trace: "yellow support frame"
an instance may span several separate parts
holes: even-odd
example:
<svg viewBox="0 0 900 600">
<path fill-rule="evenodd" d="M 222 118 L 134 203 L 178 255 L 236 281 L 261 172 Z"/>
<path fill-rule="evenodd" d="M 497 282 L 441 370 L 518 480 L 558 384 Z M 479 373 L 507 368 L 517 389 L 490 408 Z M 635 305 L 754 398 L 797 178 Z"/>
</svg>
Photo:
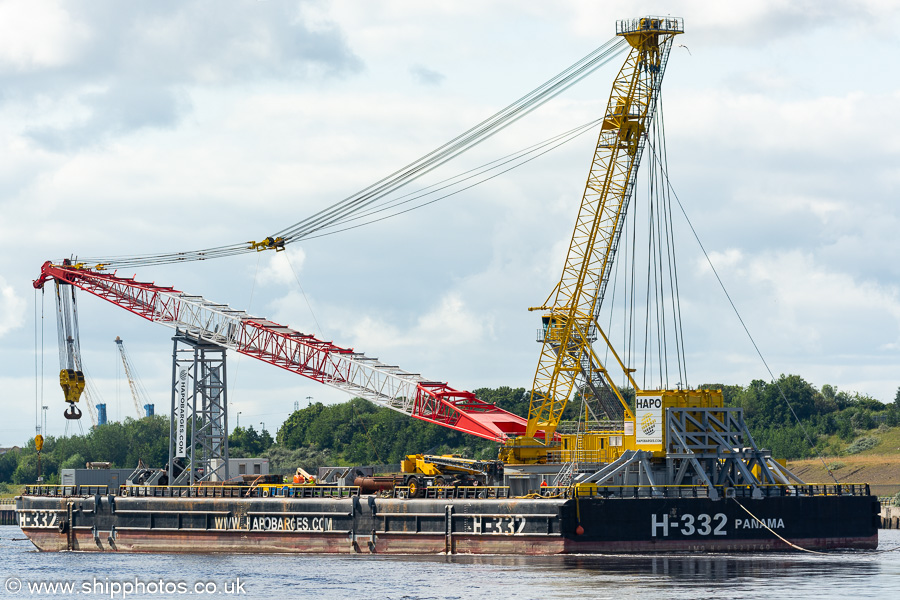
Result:
<svg viewBox="0 0 900 600">
<path fill-rule="evenodd" d="M 607 275 L 613 257 L 615 237 L 626 212 L 630 182 L 638 166 L 640 143 L 652 114 L 653 97 L 660 83 L 661 48 L 684 30 L 680 19 L 661 19 L 649 17 L 617 25 L 617 34 L 625 38 L 632 47 L 614 82 L 586 185 L 562 275 L 549 304 L 549 313 L 540 356 L 533 383 L 528 422 L 524 438 L 513 440 L 511 446 L 534 448 L 535 436 L 542 430 L 546 444 L 552 439 L 581 371 L 581 361 L 592 354 L 590 333 L 599 299 L 599 275 Z M 615 390 L 627 416 L 632 414 L 619 392 Z M 631 380 L 630 372 L 616 354 L 616 359 Z"/>
</svg>

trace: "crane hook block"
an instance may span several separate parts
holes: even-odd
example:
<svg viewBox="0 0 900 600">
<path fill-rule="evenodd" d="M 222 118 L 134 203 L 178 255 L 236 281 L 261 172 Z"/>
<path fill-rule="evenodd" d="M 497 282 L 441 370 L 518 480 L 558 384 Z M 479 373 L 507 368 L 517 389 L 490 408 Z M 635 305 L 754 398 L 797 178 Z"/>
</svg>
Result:
<svg viewBox="0 0 900 600">
<path fill-rule="evenodd" d="M 74 420 L 78 420 L 82 417 L 82 413 L 75 404 L 70 404 L 69 408 L 63 413 L 66 419 Z"/>
<path fill-rule="evenodd" d="M 74 407 L 74 404 L 79 401 L 80 397 L 84 390 L 85 386 L 85 378 L 83 372 L 70 369 L 64 369 L 60 371 L 60 384 L 64 392 L 65 401 L 69 403 Z M 80 418 L 80 412 L 78 417 L 67 417 L 70 418 Z"/>
<path fill-rule="evenodd" d="M 259 242 L 252 241 L 248 242 L 249 245 L 249 249 L 254 249 L 258 252 L 273 249 L 277 252 L 283 251 L 285 248 L 285 240 L 281 237 L 276 237 L 274 238 L 270 236 Z"/>
</svg>

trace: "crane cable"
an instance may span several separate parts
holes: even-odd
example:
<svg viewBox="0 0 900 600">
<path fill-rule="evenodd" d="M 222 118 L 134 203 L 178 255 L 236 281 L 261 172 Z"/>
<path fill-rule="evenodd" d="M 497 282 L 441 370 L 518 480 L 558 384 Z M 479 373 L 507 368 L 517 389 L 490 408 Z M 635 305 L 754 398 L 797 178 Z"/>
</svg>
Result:
<svg viewBox="0 0 900 600">
<path fill-rule="evenodd" d="M 491 137 L 582 80 L 626 50 L 628 45 L 622 38 L 614 37 L 575 63 L 503 109 L 431 152 L 360 191 L 278 232 L 263 242 L 245 242 L 192 251 L 100 257 L 85 257 L 78 260 L 87 264 L 96 264 L 98 269 L 105 269 L 177 263 L 210 259 L 269 249 L 281 250 L 288 243 L 349 229 L 334 229 L 345 223 L 363 219 L 449 188 L 431 185 L 430 190 L 400 202 L 398 198 L 388 199 L 389 195 Z M 556 148 L 598 124 L 602 120 L 598 119 L 520 151 L 467 172 L 476 174 L 449 184 L 455 185 L 511 163 L 503 172 L 513 169 L 552 149 Z M 410 208 L 358 224 L 354 227 L 379 221 L 437 201 L 433 199 Z M 491 179 L 494 175 L 469 184 L 465 189 Z M 440 197 L 445 198 L 463 190 L 459 190 Z"/>
<path fill-rule="evenodd" d="M 457 194 L 523 165 L 581 136 L 601 123 L 603 119 L 595 119 L 531 146 L 402 196 L 387 200 L 365 212 L 331 224 L 332 229 L 342 224 L 365 218 L 414 201 L 480 176 L 482 178 L 468 185 L 454 189 L 441 196 L 424 201 L 419 204 L 393 213 L 339 229 L 323 230 L 305 239 L 313 239 L 374 223 L 420 208 Z M 114 257 L 83 257 L 78 261 L 91 264 L 96 263 L 104 269 L 142 266 L 204 260 L 243 253 L 249 249 L 244 245 L 199 251 L 173 253 L 161 255 L 122 255 Z M 510 164 L 503 170 L 496 170 Z M 491 170 L 496 172 L 486 176 Z"/>
<path fill-rule="evenodd" d="M 732 309 L 777 389 L 780 396 L 786 404 L 804 436 L 809 446 L 813 450 L 827 472 L 836 484 L 840 484 L 833 472 L 828 466 L 823 457 L 814 444 L 806 428 L 796 412 L 792 404 L 787 397 L 756 342 L 748 328 L 724 284 L 700 239 L 698 234 L 687 214 L 685 209 L 673 187 L 666 171 L 664 171 L 666 182 L 694 237 Z M 651 149 L 655 154 L 656 148 L 651 145 Z"/>
<path fill-rule="evenodd" d="M 282 237 L 287 241 L 303 237 L 327 224 L 348 214 L 352 214 L 373 202 L 383 195 L 396 190 L 487 139 L 509 126 L 570 87 L 619 54 L 626 47 L 622 40 L 613 38 L 599 48 L 500 111 L 438 148 L 376 183 L 311 217 L 275 234 Z"/>
</svg>

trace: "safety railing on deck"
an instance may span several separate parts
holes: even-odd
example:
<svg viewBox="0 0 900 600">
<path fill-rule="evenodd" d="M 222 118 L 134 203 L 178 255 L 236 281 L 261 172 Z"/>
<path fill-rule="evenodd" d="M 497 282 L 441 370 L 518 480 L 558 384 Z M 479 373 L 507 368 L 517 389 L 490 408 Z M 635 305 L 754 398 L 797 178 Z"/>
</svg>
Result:
<svg viewBox="0 0 900 600">
<path fill-rule="evenodd" d="M 132 497 L 233 498 L 348 498 L 360 495 L 360 488 L 355 486 L 337 486 L 274 484 L 264 484 L 253 486 L 205 485 L 183 486 L 121 486 L 118 491 L 120 496 Z M 525 495 L 530 498 L 565 499 L 577 497 L 632 498 L 709 498 L 709 487 L 702 485 L 588 485 L 578 486 L 543 486 Z M 764 497 L 857 496 L 871 496 L 870 484 L 860 483 L 814 484 L 742 486 L 716 486 L 719 497 L 750 498 L 762 493 Z M 422 497 L 437 499 L 502 499 L 511 497 L 510 488 L 505 486 L 434 486 L 424 488 Z M 24 496 L 59 497 L 104 495 L 110 493 L 107 485 L 25 485 Z M 409 486 L 397 486 L 387 494 L 395 498 L 409 498 Z"/>
<path fill-rule="evenodd" d="M 156 486 L 134 485 L 124 485 L 119 487 L 119 495 L 126 497 L 166 497 L 215 498 L 244 497 L 244 492 L 249 489 L 245 486 L 209 486 L 205 485 L 185 486 Z"/>
<path fill-rule="evenodd" d="M 509 487 L 505 486 L 431 486 L 423 489 L 423 498 L 438 499 L 502 499 L 511 497 Z M 390 492 L 392 498 L 409 498 L 409 486 L 397 486 Z"/>
<path fill-rule="evenodd" d="M 275 484 L 263 484 L 252 490 L 253 492 L 253 497 L 277 497 L 284 498 L 288 497 L 303 498 L 348 498 L 360 495 L 360 488 L 356 486 L 332 486 L 310 485 Z"/>
<path fill-rule="evenodd" d="M 612 485 L 598 486 L 586 485 L 574 487 L 572 492 L 567 493 L 551 486 L 541 488 L 540 495 L 546 496 L 561 494 L 565 497 L 645 498 L 710 498 L 710 489 L 704 485 Z M 755 489 L 751 485 L 733 486 L 716 486 L 716 490 L 720 497 L 751 498 L 758 495 L 756 489 L 765 497 L 854 496 L 870 496 L 869 484 L 850 483 L 848 484 L 804 484 L 790 485 L 776 484 L 760 485 Z"/>
<path fill-rule="evenodd" d="M 28 485 L 24 486 L 24 495 L 31 496 L 65 497 L 76 496 L 91 496 L 99 494 L 104 495 L 109 493 L 109 487 L 105 485 Z"/>
<path fill-rule="evenodd" d="M 181 486 L 121 486 L 120 495 L 130 497 L 174 497 L 197 498 L 321 498 L 345 498 L 359 495 L 359 488 L 354 486 L 317 486 L 282 484 L 262 484 L 253 486 L 207 485 Z"/>
</svg>

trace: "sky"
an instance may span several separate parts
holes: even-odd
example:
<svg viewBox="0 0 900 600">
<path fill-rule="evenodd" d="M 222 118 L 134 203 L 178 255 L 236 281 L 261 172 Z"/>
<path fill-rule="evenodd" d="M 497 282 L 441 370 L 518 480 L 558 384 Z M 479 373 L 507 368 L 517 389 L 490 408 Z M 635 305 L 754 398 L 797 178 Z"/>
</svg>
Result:
<svg viewBox="0 0 900 600">
<path fill-rule="evenodd" d="M 686 24 L 668 63 L 662 94 L 670 181 L 771 372 L 800 374 L 818 388 L 825 384 L 892 402 L 900 384 L 900 85 L 896 76 L 900 6 L 879 0 L 715 3 L 695 1 L 540 1 L 419 2 L 200 0 L 145 2 L 0 0 L 0 407 L 0 446 L 21 445 L 33 436 L 40 405 L 47 405 L 47 435 L 67 432 L 58 375 L 53 297 L 31 287 L 43 262 L 73 255 L 97 256 L 189 250 L 263 238 L 336 202 L 435 148 L 506 105 L 613 37 L 616 20 L 650 14 L 681 16 Z M 425 208 L 366 227 L 288 246 L 288 251 L 121 272 L 244 309 L 462 389 L 531 385 L 540 347 L 535 341 L 540 306 L 559 278 L 596 138 L 596 131 L 506 175 Z M 688 382 L 742 384 L 770 377 L 682 218 L 676 225 Z M 86 294 L 79 295 L 80 335 L 86 369 L 114 421 L 137 416 L 113 340 L 120 335 L 159 413 L 169 412 L 172 332 Z M 346 401 L 346 394 L 264 364 L 229 354 L 230 423 L 275 431 L 297 404 Z M 460 172 L 602 116 L 618 65 L 611 64 L 421 184 Z"/>
</svg>

